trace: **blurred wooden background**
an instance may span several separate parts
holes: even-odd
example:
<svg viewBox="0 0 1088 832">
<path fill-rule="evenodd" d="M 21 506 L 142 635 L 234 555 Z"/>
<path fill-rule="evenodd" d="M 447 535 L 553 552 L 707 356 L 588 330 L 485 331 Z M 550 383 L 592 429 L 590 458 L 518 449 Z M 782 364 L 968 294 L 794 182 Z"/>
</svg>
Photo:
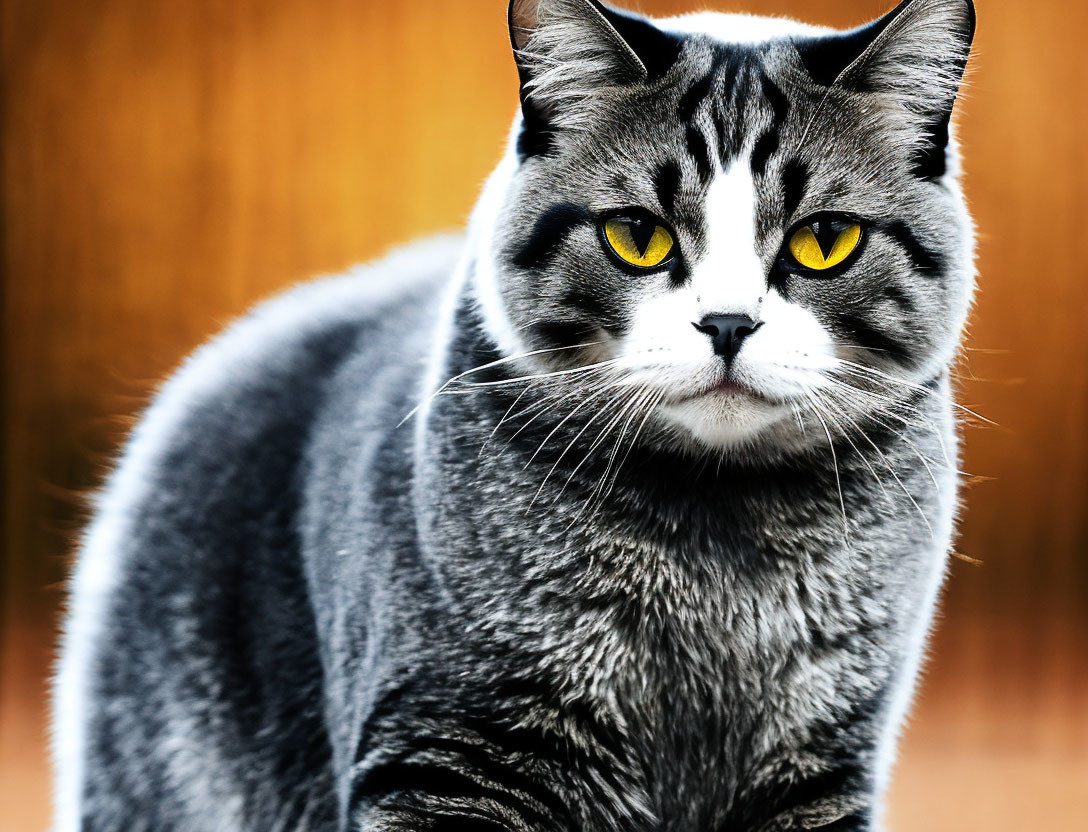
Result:
<svg viewBox="0 0 1088 832">
<path fill-rule="evenodd" d="M 84 512 L 83 503 L 149 392 L 183 355 L 258 298 L 307 276 L 335 271 L 421 233 L 460 225 L 501 146 L 515 106 L 515 76 L 506 43 L 503 0 L 2 0 L 2 362 L 0 423 L 3 531 L 0 607 L 0 797 L 4 829 L 44 829 L 48 803 L 44 705 L 62 579 Z M 1001 425 L 968 430 L 966 468 L 981 480 L 969 490 L 960 551 L 983 565 L 955 561 L 928 681 L 906 741 L 891 808 L 897 830 L 1083 830 L 1088 808 L 1088 355 L 1084 225 L 1088 209 L 1088 64 L 1083 57 L 1087 7 L 1062 0 L 978 0 L 981 26 L 971 90 L 961 113 L 970 194 L 981 231 L 981 287 L 961 384 L 963 402 Z M 715 8 L 790 15 L 846 27 L 882 13 L 892 0 L 709 0 Z M 642 1 L 642 10 L 659 15 L 693 9 L 696 0 Z"/>
</svg>

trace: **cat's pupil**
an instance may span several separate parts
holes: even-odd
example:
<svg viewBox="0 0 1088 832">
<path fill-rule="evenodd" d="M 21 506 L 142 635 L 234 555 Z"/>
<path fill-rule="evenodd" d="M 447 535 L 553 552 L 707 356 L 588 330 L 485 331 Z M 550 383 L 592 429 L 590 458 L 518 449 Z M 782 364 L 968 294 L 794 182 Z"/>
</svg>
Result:
<svg viewBox="0 0 1088 832">
<path fill-rule="evenodd" d="M 811 222 L 810 227 L 825 259 L 829 259 L 840 236 L 846 231 L 852 227 L 852 223 L 841 219 L 821 219 Z"/>
<path fill-rule="evenodd" d="M 639 219 L 630 219 L 626 221 L 632 240 L 640 258 L 645 258 L 648 249 L 657 231 L 658 226 L 655 220 L 645 218 Z"/>
</svg>

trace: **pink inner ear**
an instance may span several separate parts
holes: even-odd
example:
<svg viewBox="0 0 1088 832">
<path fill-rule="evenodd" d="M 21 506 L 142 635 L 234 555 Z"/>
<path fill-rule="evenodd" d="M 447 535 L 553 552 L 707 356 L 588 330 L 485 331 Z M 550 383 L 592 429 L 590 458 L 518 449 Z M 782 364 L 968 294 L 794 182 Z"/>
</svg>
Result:
<svg viewBox="0 0 1088 832">
<path fill-rule="evenodd" d="M 509 19 L 511 33 L 515 48 L 520 50 L 525 48 L 533 31 L 537 28 L 539 21 L 539 0 L 511 0 Z"/>
</svg>

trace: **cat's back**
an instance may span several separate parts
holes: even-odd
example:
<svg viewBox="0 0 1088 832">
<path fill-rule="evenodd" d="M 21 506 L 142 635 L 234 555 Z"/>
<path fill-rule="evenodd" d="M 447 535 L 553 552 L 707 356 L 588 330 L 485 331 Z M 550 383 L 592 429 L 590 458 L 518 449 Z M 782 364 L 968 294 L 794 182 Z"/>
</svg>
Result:
<svg viewBox="0 0 1088 832">
<path fill-rule="evenodd" d="M 99 499 L 77 563 L 55 693 L 58 831 L 79 828 L 80 813 L 100 819 L 93 828 L 125 828 L 123 811 L 137 802 L 160 805 L 165 830 L 184 817 L 190 828 L 245 828 L 240 819 L 256 817 L 251 801 L 284 775 L 298 782 L 293 806 L 283 807 L 277 794 L 262 795 L 270 823 L 326 802 L 318 797 L 327 788 L 319 761 L 328 754 L 312 694 L 320 679 L 297 548 L 297 518 L 306 445 L 340 367 L 364 354 L 382 362 L 402 362 L 419 378 L 426 339 L 404 336 L 420 330 L 418 317 L 435 304 L 458 260 L 461 238 L 444 236 L 403 249 L 374 264 L 297 288 L 266 302 L 195 353 L 164 386 L 132 434 L 122 458 Z M 194 720 L 208 721 L 222 728 L 220 758 L 192 745 Z"/>
</svg>

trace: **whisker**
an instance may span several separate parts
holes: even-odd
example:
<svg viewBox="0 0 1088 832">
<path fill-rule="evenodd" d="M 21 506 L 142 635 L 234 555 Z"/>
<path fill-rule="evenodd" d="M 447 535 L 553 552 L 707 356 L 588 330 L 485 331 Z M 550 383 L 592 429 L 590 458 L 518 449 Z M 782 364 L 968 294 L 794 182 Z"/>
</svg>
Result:
<svg viewBox="0 0 1088 832">
<path fill-rule="evenodd" d="M 844 413 L 839 414 L 846 418 L 857 431 L 874 450 L 884 466 L 895 480 L 906 497 L 910 501 L 930 533 L 931 537 L 935 537 L 935 533 L 928 518 L 914 497 L 909 491 L 885 455 L 866 432 Z M 825 400 L 825 406 L 832 407 L 831 403 Z"/>
<path fill-rule="evenodd" d="M 637 399 L 637 395 L 631 398 L 620 410 L 618 414 L 611 418 L 593 441 L 586 453 L 568 476 L 556 498 L 562 495 L 582 467 L 588 462 L 596 448 L 600 446 L 608 432 L 620 422 Z"/>
<path fill-rule="evenodd" d="M 601 497 L 602 501 L 608 499 L 618 482 L 621 469 L 633 450 L 637 446 L 638 440 L 649 419 L 659 404 L 665 398 L 666 394 L 663 390 L 646 398 L 646 411 L 633 436 L 624 455 L 617 466 L 611 482 L 606 493 Z"/>
<path fill-rule="evenodd" d="M 477 458 L 481 457 L 503 424 L 509 420 L 514 410 L 523 398 L 536 386 L 535 383 L 529 383 L 525 388 L 518 396 L 495 425 L 485 441 L 481 445 Z M 539 404 L 539 401 L 524 410 L 517 414 L 521 415 Z M 549 400 L 550 396 L 544 396 L 540 401 L 545 402 Z"/>
<path fill-rule="evenodd" d="M 844 536 L 844 543 L 849 548 L 850 544 L 849 542 L 850 534 L 841 482 L 841 477 L 839 472 L 837 455 L 828 425 L 814 405 L 812 412 L 821 423 L 828 442 L 829 447 L 832 458 L 840 506 L 842 513 Z"/>
<path fill-rule="evenodd" d="M 591 495 L 591 500 L 600 492 L 602 500 L 607 498 L 607 494 L 603 493 L 608 482 L 624 439 L 633 422 L 638 416 L 642 405 L 654 396 L 654 392 L 647 388 L 635 398 L 630 414 L 620 430 L 604 472 L 598 484 Z M 608 487 L 607 491 L 610 493 L 612 489 Z"/>
<path fill-rule="evenodd" d="M 894 505 L 891 496 L 886 487 L 883 480 L 878 474 L 866 457 L 854 443 L 848 434 L 844 431 L 843 436 L 857 455 L 872 474 L 874 479 L 882 490 L 885 498 L 890 504 Z M 830 404 L 826 401 L 813 390 L 813 395 L 817 401 L 821 401 L 824 407 L 830 410 Z M 844 413 L 839 414 L 846 418 L 856 429 L 860 430 L 854 422 Z"/>
<path fill-rule="evenodd" d="M 541 409 L 514 432 L 504 445 L 503 449 L 507 448 L 517 437 L 539 418 L 568 399 L 577 396 L 595 395 L 610 387 L 607 376 L 598 388 L 591 387 L 588 391 L 581 388 L 575 388 L 562 395 L 554 395 L 550 396 L 551 403 Z M 528 406 L 523 413 L 531 412 L 537 405 Z M 548 401 L 547 397 L 544 402 Z"/>
<path fill-rule="evenodd" d="M 614 358 L 588 365 L 543 373 L 485 382 L 461 382 L 462 386 L 466 389 L 473 390 L 505 386 L 528 381 L 554 379 L 572 375 L 583 374 L 601 368 L 614 366 L 620 359 Z"/>
<path fill-rule="evenodd" d="M 575 408 L 558 422 L 547 435 L 530 457 L 523 467 L 526 468 L 534 461 L 554 435 L 580 410 L 586 405 L 590 403 L 607 391 L 614 388 L 618 385 L 607 385 L 598 390 L 590 396 L 582 399 Z"/>
<path fill-rule="evenodd" d="M 894 420 L 906 427 L 919 427 L 928 430 L 936 440 L 941 450 L 944 468 L 962 476 L 969 476 L 964 472 L 960 471 L 951 459 L 941 429 L 929 419 L 924 417 L 916 408 L 912 408 L 906 403 L 854 385 L 848 381 L 831 375 L 829 379 L 834 386 L 834 392 L 851 396 L 859 396 L 863 399 L 875 399 L 889 406 L 877 406 L 877 412 Z M 871 412 L 868 417 L 877 424 L 895 435 L 908 445 L 926 468 L 937 486 L 936 479 L 930 464 L 943 464 L 925 455 L 908 439 L 906 435 Z M 905 408 L 911 411 L 915 419 L 909 419 L 895 408 Z"/>
<path fill-rule="evenodd" d="M 871 367 L 844 359 L 838 359 L 840 364 L 857 374 L 881 381 L 899 385 L 908 389 L 931 396 L 935 393 L 928 388 L 891 375 Z M 998 423 L 951 399 L 951 404 L 957 409 L 994 427 L 1002 427 Z"/>
<path fill-rule="evenodd" d="M 557 458 L 545 476 L 528 507 L 531 508 L 542 493 L 548 481 L 559 465 L 569 452 L 594 422 L 605 412 L 605 408 L 620 399 L 622 394 L 616 394 L 609 399 L 579 430 Z M 545 444 L 554 432 L 543 441 L 541 448 Z M 584 400 L 579 406 L 586 403 Z"/>
<path fill-rule="evenodd" d="M 929 458 L 902 432 L 897 430 L 880 419 L 876 416 L 870 414 L 869 418 L 904 442 L 906 445 L 919 460 L 925 468 L 934 486 L 939 493 L 942 489 L 937 480 L 930 463 L 936 461 Z M 939 431 L 930 424 L 932 431 L 937 438 L 940 439 Z M 859 426 L 858 430 L 864 433 Z"/>
<path fill-rule="evenodd" d="M 506 356 L 462 372 L 454 376 L 441 385 L 434 391 L 425 397 L 398 423 L 397 428 L 401 426 L 415 415 L 423 405 L 430 402 L 451 384 L 472 374 L 511 362 L 541 355 L 598 345 L 603 342 L 589 342 L 574 345 L 529 351 L 510 356 Z"/>
</svg>

